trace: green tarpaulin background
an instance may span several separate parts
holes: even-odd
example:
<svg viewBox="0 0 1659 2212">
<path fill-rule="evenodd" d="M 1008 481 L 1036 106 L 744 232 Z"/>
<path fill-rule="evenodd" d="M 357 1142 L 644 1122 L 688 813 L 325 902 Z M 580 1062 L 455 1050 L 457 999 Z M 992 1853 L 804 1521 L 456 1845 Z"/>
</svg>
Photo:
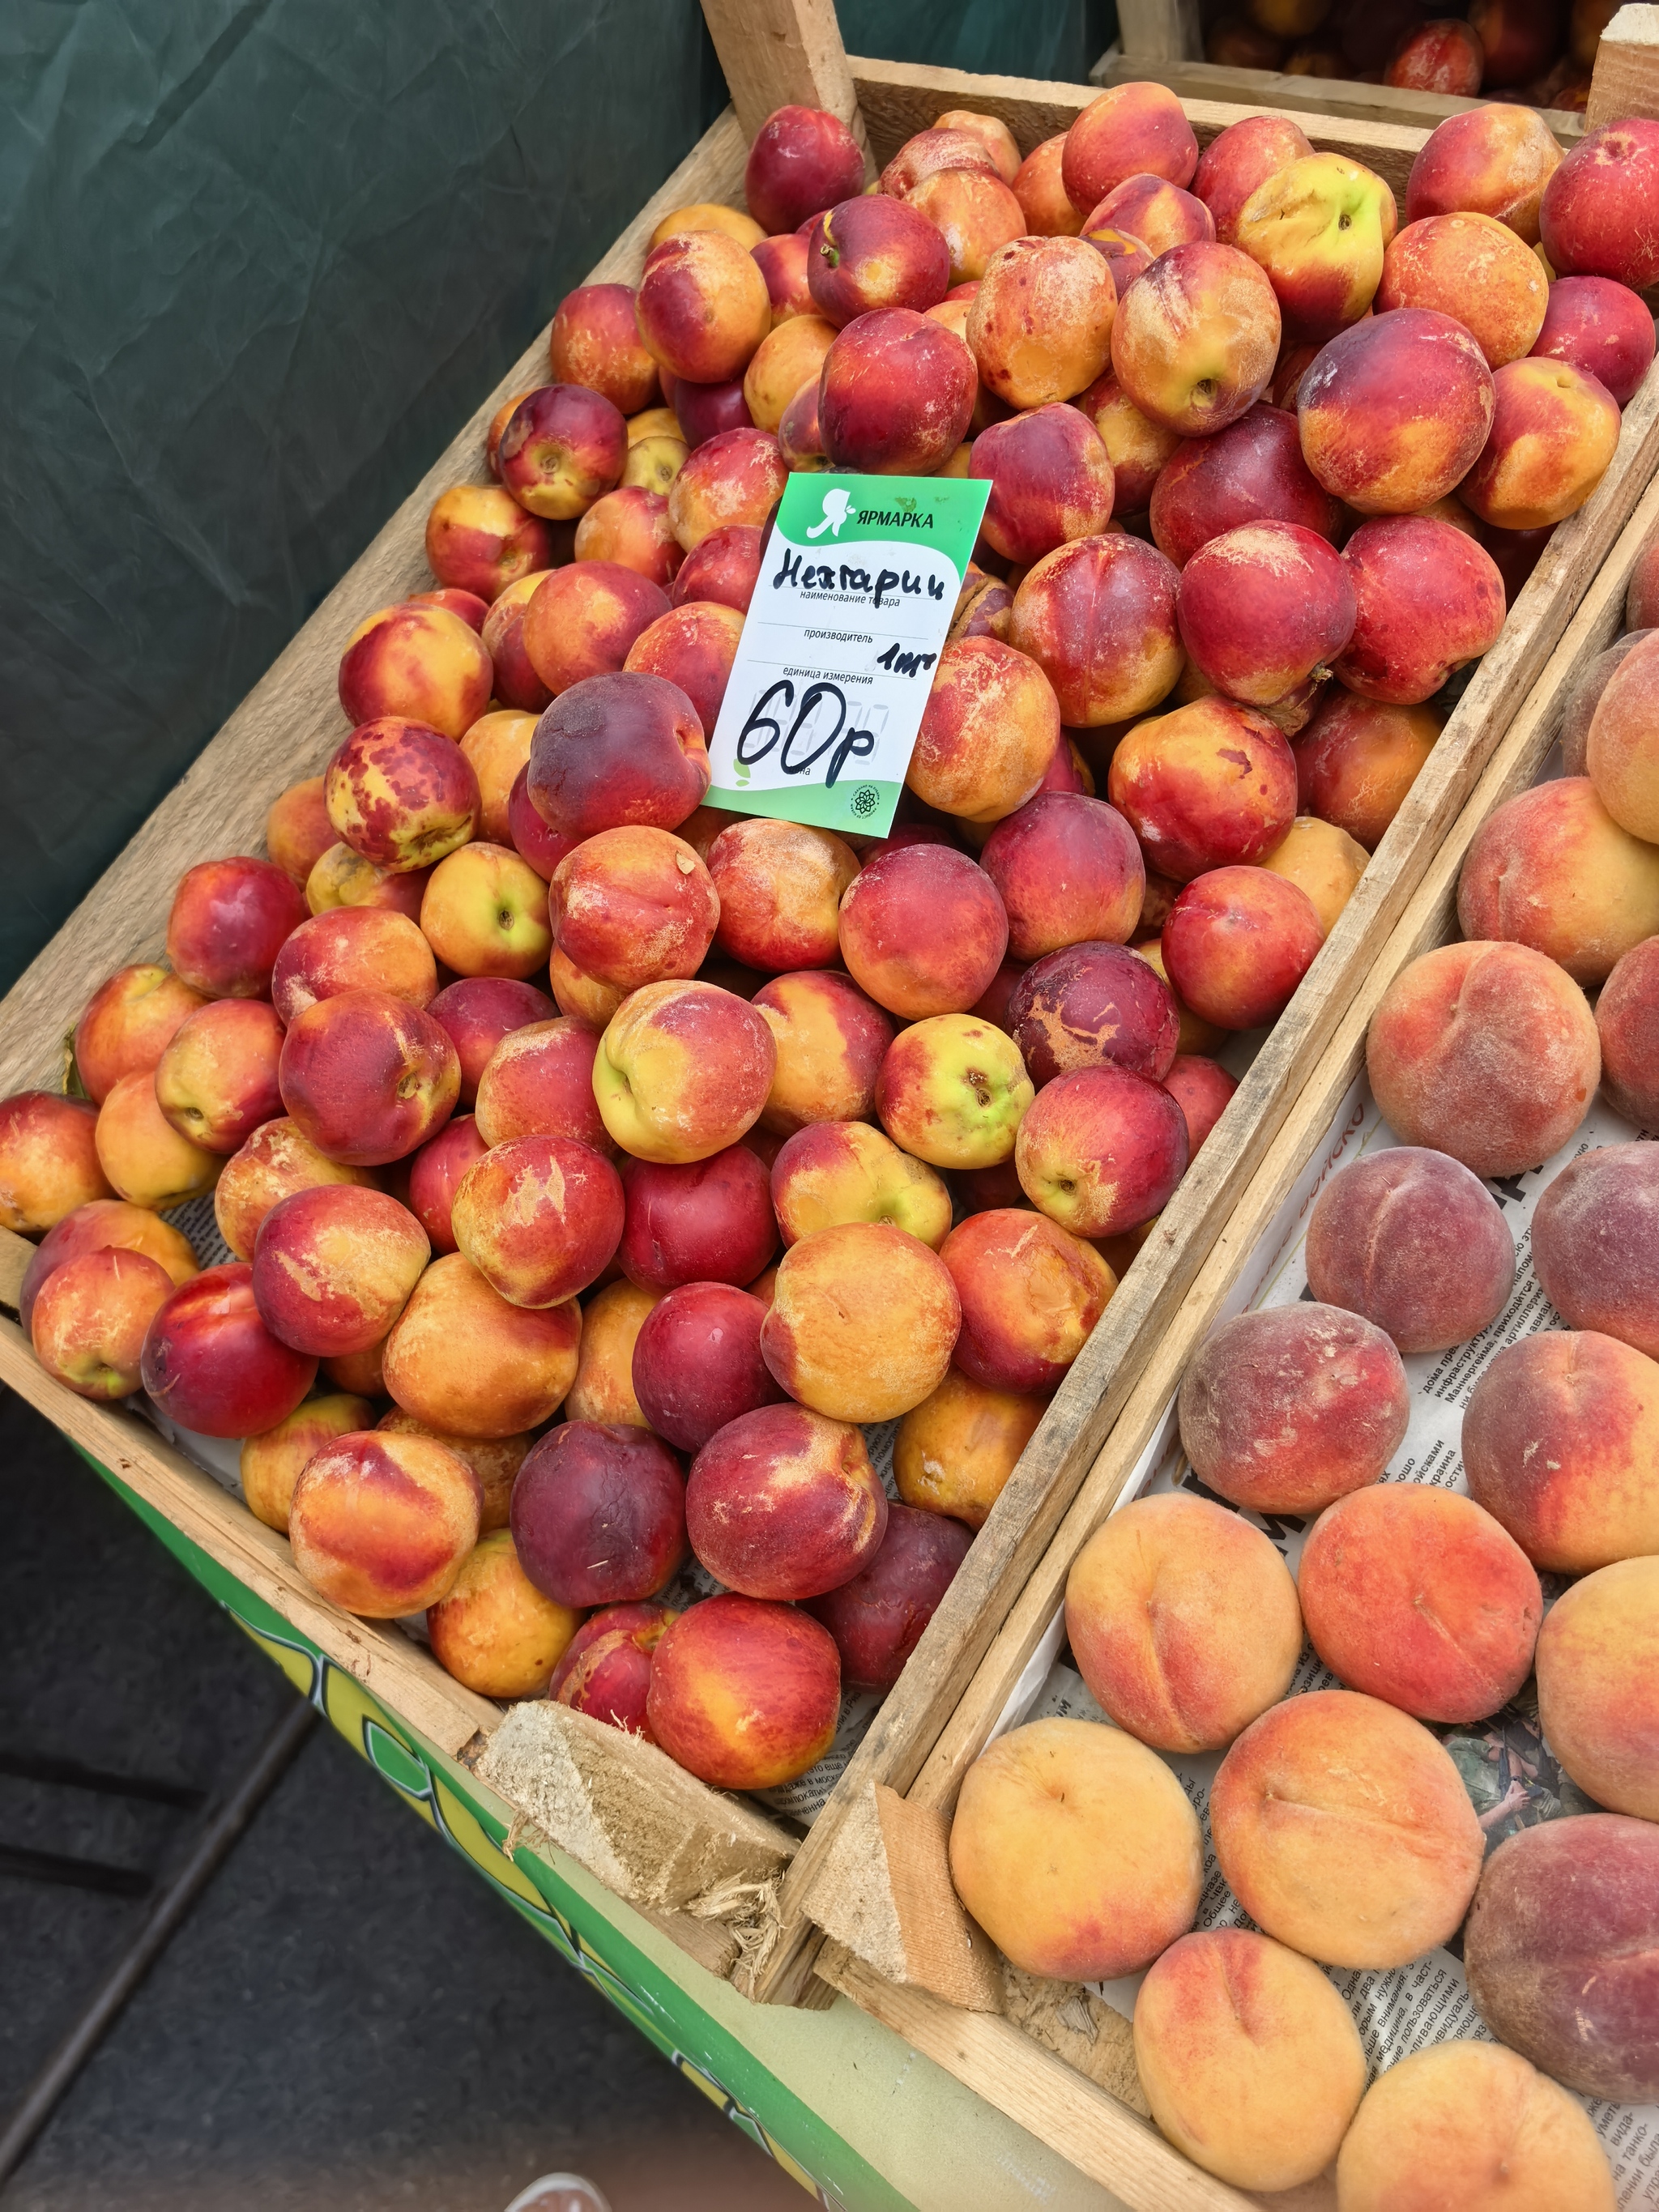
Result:
<svg viewBox="0 0 1659 2212">
<path fill-rule="evenodd" d="M 726 91 L 696 0 L 7 0 L 0 22 L 0 795 L 7 885 L 0 907 L 0 989 L 11 983 L 549 315 L 720 112 Z M 850 51 L 1079 82 L 1115 32 L 1110 0 L 842 0 Z"/>
</svg>

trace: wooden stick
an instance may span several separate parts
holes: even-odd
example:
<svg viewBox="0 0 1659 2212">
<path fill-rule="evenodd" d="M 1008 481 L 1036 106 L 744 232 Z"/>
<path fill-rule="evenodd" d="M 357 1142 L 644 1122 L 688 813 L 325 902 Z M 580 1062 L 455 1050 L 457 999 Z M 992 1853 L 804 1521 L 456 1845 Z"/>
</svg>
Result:
<svg viewBox="0 0 1659 2212">
<path fill-rule="evenodd" d="M 752 141 L 763 122 L 777 107 L 793 104 L 828 110 L 850 126 L 863 146 L 866 137 L 832 0 L 702 0 L 703 12 L 719 57 L 745 143 Z"/>
<path fill-rule="evenodd" d="M 1659 5 L 1626 4 L 1620 8 L 1602 33 L 1597 51 L 1587 109 L 1587 124 L 1591 130 L 1608 122 L 1635 118 L 1659 118 Z"/>
<path fill-rule="evenodd" d="M 1119 0 L 1117 10 L 1121 40 L 1125 55 L 1133 57 L 1137 64 L 1142 60 L 1173 63 L 1200 61 L 1204 52 L 1197 0 Z"/>
</svg>

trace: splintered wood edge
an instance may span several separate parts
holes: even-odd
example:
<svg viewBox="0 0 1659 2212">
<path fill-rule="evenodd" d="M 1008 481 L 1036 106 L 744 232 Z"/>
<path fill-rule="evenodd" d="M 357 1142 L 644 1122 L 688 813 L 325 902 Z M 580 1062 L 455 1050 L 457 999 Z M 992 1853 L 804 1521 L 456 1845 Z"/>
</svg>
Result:
<svg viewBox="0 0 1659 2212">
<path fill-rule="evenodd" d="M 346 729 L 337 692 L 337 664 L 347 636 L 369 613 L 433 582 L 424 556 L 425 520 L 438 495 L 458 483 L 487 481 L 483 447 L 489 421 L 506 399 L 548 379 L 546 326 L 276 659 L 0 1004 L 0 1096 L 34 1085 L 61 1087 L 61 1035 L 100 981 L 124 963 L 159 956 L 173 890 L 186 866 L 230 852 L 263 853 L 264 821 L 270 802 L 294 781 L 319 773 Z M 735 116 L 728 108 L 653 196 L 585 281 L 637 282 L 650 230 L 673 208 L 699 201 L 740 198 L 745 148 Z"/>
<path fill-rule="evenodd" d="M 1192 2166 L 1152 2128 L 1102 2088 L 1054 2057 L 1015 2025 L 995 2014 L 963 2011 L 921 1990 L 889 1984 L 840 1944 L 826 1943 L 816 1966 L 817 1975 L 1040 2141 L 1052 2148 L 1134 2212 L 1250 2212 L 1254 2201 Z"/>
<path fill-rule="evenodd" d="M 1398 973 L 1421 953 L 1455 936 L 1455 889 L 1463 860 L 1477 831 L 1498 805 L 1530 786 L 1555 739 L 1567 699 L 1589 664 L 1620 631 L 1629 576 L 1644 546 L 1659 532 L 1659 480 L 1650 487 L 1486 769 L 1297 1100 L 1248 1190 L 1152 1357 L 1039 1566 L 1032 1575 L 911 1789 L 911 1799 L 949 1811 L 963 1773 L 981 1748 L 1062 1598 L 1071 1563 L 1109 1510 L 1162 1418 L 1192 1349 L 1212 1326 L 1218 1310 L 1363 1066 L 1365 1032 L 1376 1004 Z"/>
</svg>

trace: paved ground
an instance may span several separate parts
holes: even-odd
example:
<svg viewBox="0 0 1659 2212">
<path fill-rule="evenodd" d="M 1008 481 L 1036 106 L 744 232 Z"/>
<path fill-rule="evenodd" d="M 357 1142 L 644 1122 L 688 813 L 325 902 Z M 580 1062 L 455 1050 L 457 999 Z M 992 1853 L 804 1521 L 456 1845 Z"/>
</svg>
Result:
<svg viewBox="0 0 1659 2212">
<path fill-rule="evenodd" d="M 10 2184 L 0 2190 L 1 2212 L 495 2212 L 538 2172 L 572 2167 L 599 2181 L 620 2212 L 793 2212 L 808 2201 L 414 1818 L 330 1729 L 319 1726 Z M 293 1694 L 276 1671 L 46 1424 L 8 1393 L 0 1396 L 0 1743 L 205 1787 L 222 1787 L 245 1767 Z M 0 2116 L 4 2114 L 139 1923 L 142 1904 L 0 1878 Z M 0 1842 L 167 1872 L 189 1824 L 179 1813 L 0 1778 Z"/>
</svg>

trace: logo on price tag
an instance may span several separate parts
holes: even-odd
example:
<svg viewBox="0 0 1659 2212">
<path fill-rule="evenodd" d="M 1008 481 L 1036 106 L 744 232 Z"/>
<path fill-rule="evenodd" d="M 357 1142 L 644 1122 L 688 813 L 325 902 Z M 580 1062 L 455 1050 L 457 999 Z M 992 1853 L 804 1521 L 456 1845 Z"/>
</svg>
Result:
<svg viewBox="0 0 1659 2212">
<path fill-rule="evenodd" d="M 987 480 L 801 474 L 790 476 L 767 548 L 709 750 L 713 781 L 705 803 L 714 807 L 879 836 L 890 827 L 923 713 L 989 493 Z"/>
</svg>

